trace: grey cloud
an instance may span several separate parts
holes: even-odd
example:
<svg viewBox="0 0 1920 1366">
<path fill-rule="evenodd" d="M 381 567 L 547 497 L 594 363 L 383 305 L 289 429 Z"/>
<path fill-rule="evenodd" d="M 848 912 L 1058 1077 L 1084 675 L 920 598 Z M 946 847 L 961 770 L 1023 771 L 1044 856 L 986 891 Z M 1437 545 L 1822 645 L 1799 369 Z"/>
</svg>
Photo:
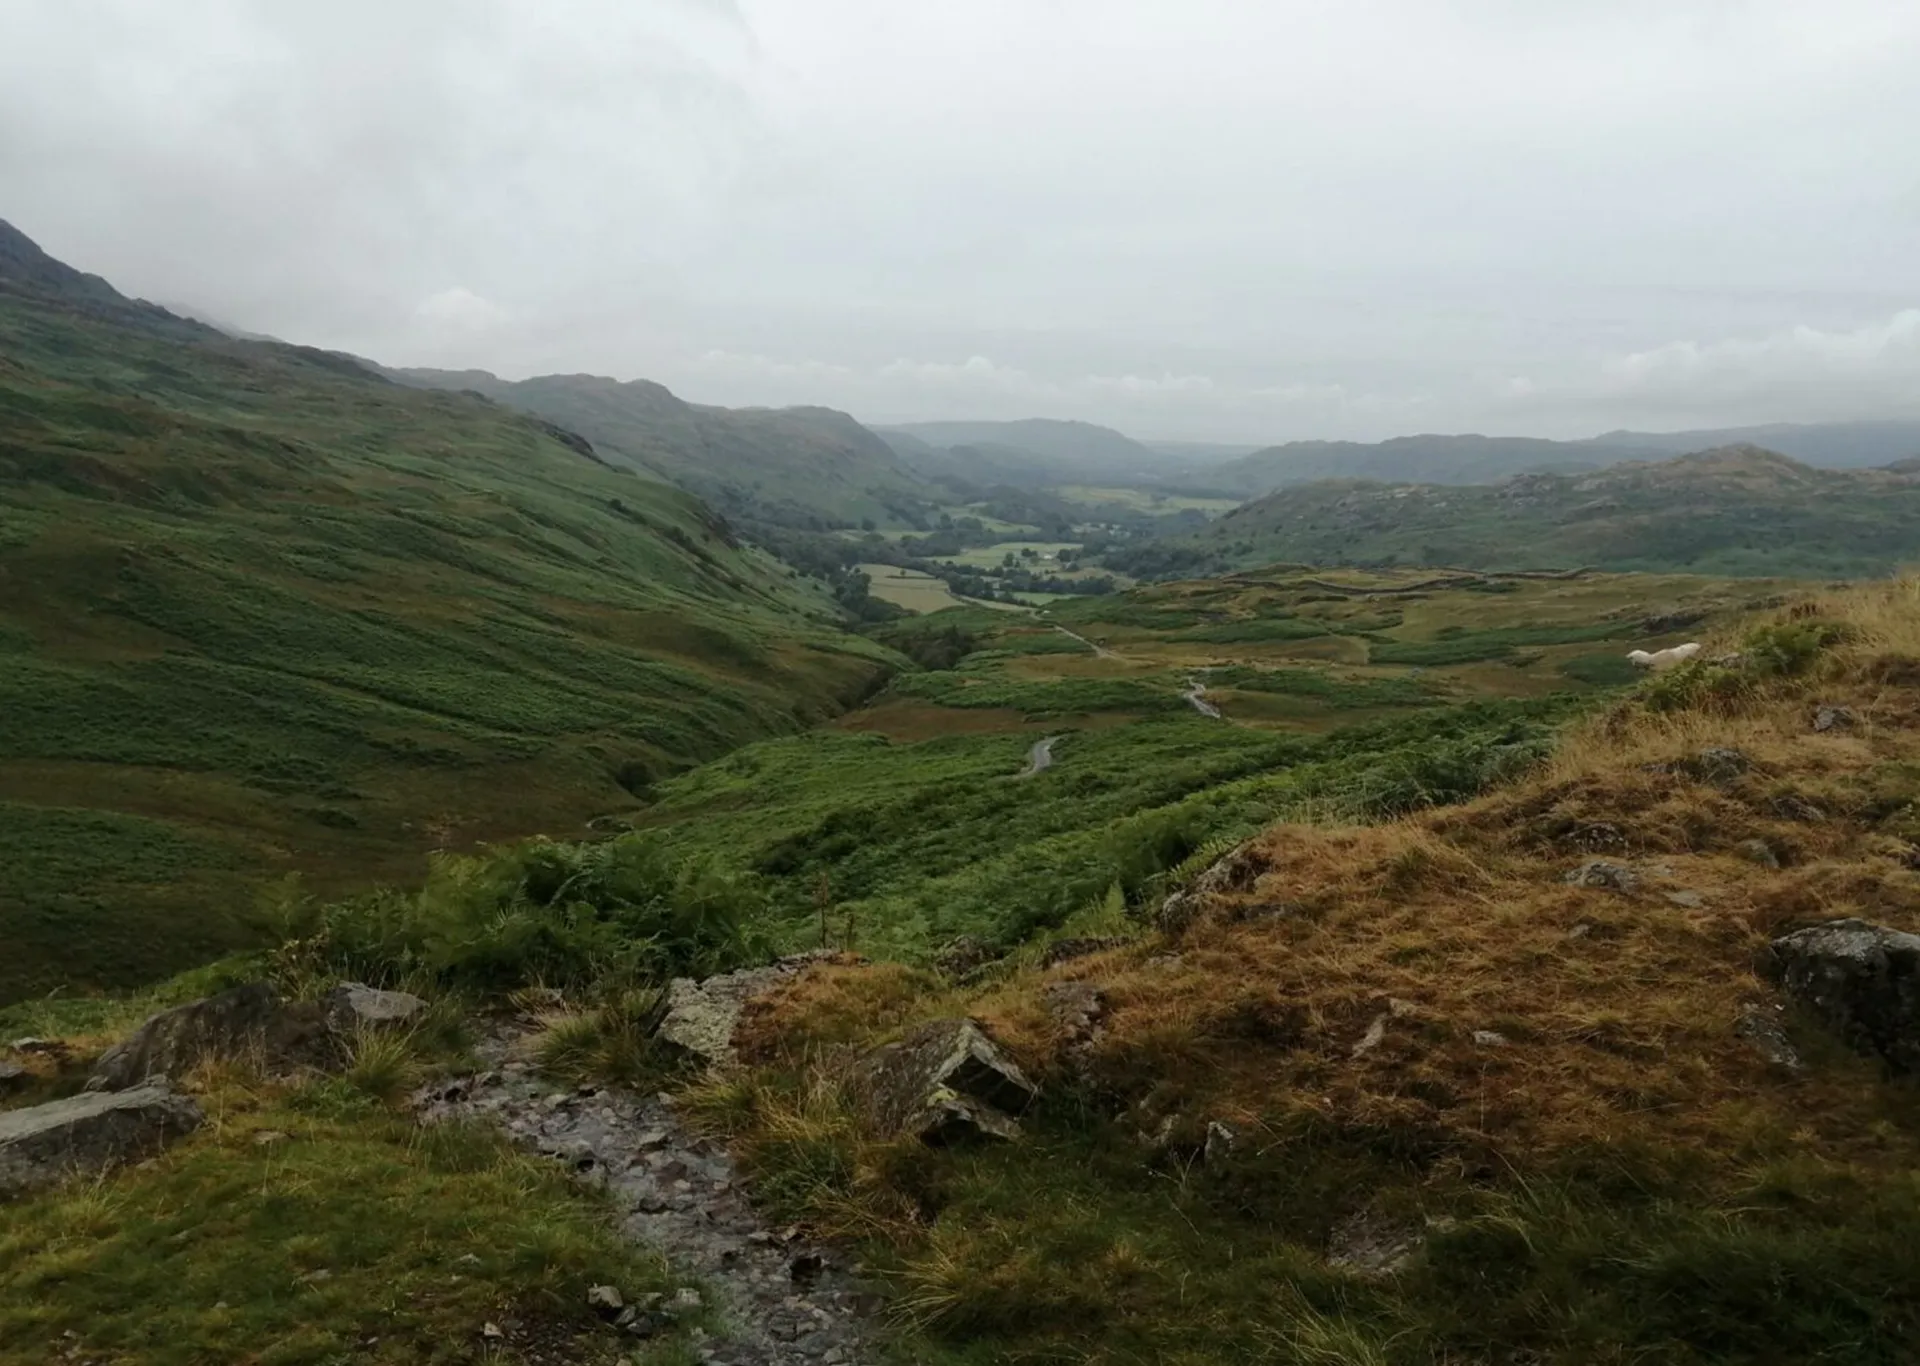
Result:
<svg viewBox="0 0 1920 1366">
<path fill-rule="evenodd" d="M 1920 304 L 1919 8 L 1903 0 L 1632 0 L 1606 7 L 1575 0 L 977 0 L 963 7 L 924 0 L 345 0 L 309 7 L 264 0 L 49 0 L 9 6 L 0 58 L 0 212 L 71 260 L 149 296 L 189 300 L 252 328 L 403 362 L 646 375 L 708 402 L 837 404 L 874 419 L 1042 414 L 1106 420 L 1151 435 L 1263 440 L 1453 428 L 1569 435 L 1606 427 L 1878 415 L 1911 405 L 1920 363 L 1898 320 Z"/>
</svg>

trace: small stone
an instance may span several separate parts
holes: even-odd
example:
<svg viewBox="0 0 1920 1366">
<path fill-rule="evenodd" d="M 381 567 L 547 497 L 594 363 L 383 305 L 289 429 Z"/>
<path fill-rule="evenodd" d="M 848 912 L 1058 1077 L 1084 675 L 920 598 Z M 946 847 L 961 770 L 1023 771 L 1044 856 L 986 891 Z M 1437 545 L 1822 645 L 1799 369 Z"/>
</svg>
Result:
<svg viewBox="0 0 1920 1366">
<path fill-rule="evenodd" d="M 692 1287 L 680 1287 L 675 1291 L 671 1306 L 672 1310 L 677 1313 L 697 1311 L 703 1307 L 704 1301 L 699 1291 Z"/>
<path fill-rule="evenodd" d="M 504 1339 L 505 1333 L 498 1324 L 491 1322 L 485 1322 L 481 1330 L 481 1335 L 485 1340 L 496 1341 Z"/>
<path fill-rule="evenodd" d="M 1596 927 L 1591 922 L 1583 921 L 1574 925 L 1567 933 L 1566 938 L 1570 940 L 1581 940 L 1591 937 Z"/>
<path fill-rule="evenodd" d="M 1695 909 L 1701 907 L 1704 903 L 1704 897 L 1698 892 L 1686 889 L 1664 892 L 1665 899 L 1671 904 L 1688 909 Z"/>
<path fill-rule="evenodd" d="M 825 1265 L 823 1257 L 816 1253 L 800 1253 L 789 1260 L 788 1273 L 791 1280 L 797 1284 L 808 1284 L 819 1276 Z"/>
<path fill-rule="evenodd" d="M 1509 1046 L 1510 1041 L 1506 1036 L 1496 1031 L 1488 1030 L 1475 1030 L 1472 1035 L 1473 1042 L 1478 1046 L 1501 1048 Z"/>
<path fill-rule="evenodd" d="M 1735 1027 L 1735 1035 L 1751 1043 L 1769 1062 L 1792 1071 L 1799 1071 L 1803 1065 L 1799 1053 L 1775 1015 L 1756 1005 L 1746 1005 L 1742 1010 Z"/>
<path fill-rule="evenodd" d="M 1773 814 L 1784 820 L 1806 823 L 1823 822 L 1827 817 L 1825 810 L 1816 804 L 1794 793 L 1783 793 L 1769 799 L 1768 805 Z"/>
<path fill-rule="evenodd" d="M 481 1259 L 478 1255 L 471 1253 L 467 1253 L 456 1259 L 456 1264 L 466 1266 L 476 1266 L 481 1265 Z"/>
<path fill-rule="evenodd" d="M 1833 705 L 1822 705 L 1816 709 L 1813 725 L 1814 731 L 1824 733 L 1839 729 L 1850 729 L 1856 724 L 1857 718 L 1855 712 L 1849 707 Z"/>
<path fill-rule="evenodd" d="M 17 1063 L 0 1061 L 0 1094 L 23 1088 L 30 1081 L 32 1074 L 23 1066 Z"/>
<path fill-rule="evenodd" d="M 287 1132 L 276 1130 L 264 1130 L 254 1133 L 252 1141 L 255 1146 L 269 1146 L 288 1141 L 291 1137 Z"/>
<path fill-rule="evenodd" d="M 1601 860 L 1592 860 L 1566 874 L 1565 881 L 1570 885 L 1611 890 L 1629 894 L 1639 888 L 1641 881 L 1639 873 L 1624 865 Z"/>
<path fill-rule="evenodd" d="M 1237 1134 L 1230 1126 L 1216 1120 L 1208 1122 L 1203 1148 L 1203 1160 L 1210 1164 L 1222 1161 L 1231 1154 L 1237 1142 Z"/>
<path fill-rule="evenodd" d="M 765 1229 L 757 1229 L 747 1234 L 747 1241 L 757 1246 L 765 1246 L 775 1241 L 775 1235 Z"/>
<path fill-rule="evenodd" d="M 1735 845 L 1733 851 L 1737 857 L 1768 869 L 1777 870 L 1783 865 L 1778 854 L 1766 840 L 1757 838 L 1742 841 Z"/>
<path fill-rule="evenodd" d="M 1752 760 L 1742 751 L 1733 747 L 1716 746 L 1706 748 L 1680 765 L 1687 775 L 1701 781 L 1716 784 L 1730 783 L 1752 769 Z"/>
<path fill-rule="evenodd" d="M 1349 1057 L 1357 1059 L 1374 1050 L 1385 1040 L 1386 1028 L 1390 1016 L 1382 1013 L 1372 1021 L 1364 1035 L 1353 1047 Z"/>
<path fill-rule="evenodd" d="M 843 1366 L 850 1360 L 847 1354 L 842 1348 L 828 1348 L 821 1358 L 822 1366 Z"/>
<path fill-rule="evenodd" d="M 617 1316 L 625 1307 L 624 1299 L 616 1287 L 604 1284 L 591 1286 L 586 1293 L 586 1302 L 589 1308 L 608 1316 Z"/>
</svg>

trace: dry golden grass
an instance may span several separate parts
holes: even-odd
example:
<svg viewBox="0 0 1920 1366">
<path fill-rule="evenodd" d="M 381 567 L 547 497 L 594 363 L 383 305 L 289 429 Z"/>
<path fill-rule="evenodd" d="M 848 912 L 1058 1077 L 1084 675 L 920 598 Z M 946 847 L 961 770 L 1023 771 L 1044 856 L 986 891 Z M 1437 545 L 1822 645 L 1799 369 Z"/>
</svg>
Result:
<svg viewBox="0 0 1920 1366">
<path fill-rule="evenodd" d="M 1891 855 L 1908 848 L 1886 817 L 1906 772 L 1920 772 L 1920 663 L 1920 582 L 1905 580 L 1807 599 L 1776 613 L 1777 622 L 1844 621 L 1848 633 L 1799 676 L 1766 680 L 1710 710 L 1654 711 L 1633 701 L 1570 732 L 1552 760 L 1522 782 L 1470 804 L 1380 826 L 1279 825 L 1250 846 L 1263 871 L 1247 889 L 1219 896 L 1177 943 L 1156 937 L 1047 972 L 1024 971 L 966 997 L 897 967 L 848 968 L 812 975 L 768 1008 L 760 1031 L 811 1048 L 879 1037 L 918 1017 L 967 1009 L 1044 1077 L 1075 1075 L 1149 1124 L 1159 1115 L 1268 1124 L 1299 1118 L 1417 1132 L 1464 1163 L 1518 1165 L 1592 1145 L 1657 1144 L 1738 1165 L 1789 1151 L 1834 1158 L 1919 1155 L 1908 1092 L 1877 1086 L 1874 1065 L 1828 1048 L 1804 1073 L 1782 1072 L 1734 1031 L 1744 1009 L 1775 999 L 1751 967 L 1757 949 L 1791 926 L 1852 914 L 1920 931 L 1920 877 Z M 1070 1068 L 1041 993 L 1050 981 L 1093 980 L 1108 998 L 1104 1036 Z M 1566 874 L 1594 857 L 1631 865 L 1642 881 L 1632 892 L 1569 885 Z M 1718 781 L 1688 775 L 1685 762 L 1712 746 L 1741 750 L 1751 768 Z M 1814 733 L 1815 705 L 1852 707 L 1854 727 Z M 1737 852 L 1747 840 L 1766 840 L 1784 866 L 1767 868 Z M 1817 1031 L 1799 1031 L 1805 1048 L 1821 1051 Z"/>
</svg>

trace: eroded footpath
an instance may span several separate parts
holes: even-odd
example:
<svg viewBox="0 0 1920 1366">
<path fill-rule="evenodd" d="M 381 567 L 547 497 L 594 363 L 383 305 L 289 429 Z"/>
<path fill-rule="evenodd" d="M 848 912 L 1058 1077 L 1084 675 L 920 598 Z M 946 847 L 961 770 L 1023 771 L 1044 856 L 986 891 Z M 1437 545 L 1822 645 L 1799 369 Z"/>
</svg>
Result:
<svg viewBox="0 0 1920 1366">
<path fill-rule="evenodd" d="M 567 1087 L 541 1076 L 526 1058 L 530 1030 L 517 1023 L 498 1024 L 476 1048 L 481 1070 L 431 1085 L 418 1099 L 423 1123 L 461 1117 L 496 1122 L 517 1141 L 568 1165 L 580 1180 L 600 1186 L 617 1202 L 627 1236 L 663 1254 L 673 1266 L 720 1296 L 721 1330 L 711 1336 L 694 1329 L 697 1355 L 715 1366 L 854 1366 L 879 1359 L 868 1343 L 879 1297 L 829 1250 L 806 1239 L 795 1229 L 772 1228 L 748 1200 L 732 1159 L 723 1147 L 688 1130 L 669 1095 L 641 1096 L 601 1087 Z M 677 1312 L 699 1307 L 700 1290 L 682 1289 L 676 1298 L 626 1304 L 615 1286 L 599 1307 L 639 1341 L 666 1331 Z"/>
</svg>

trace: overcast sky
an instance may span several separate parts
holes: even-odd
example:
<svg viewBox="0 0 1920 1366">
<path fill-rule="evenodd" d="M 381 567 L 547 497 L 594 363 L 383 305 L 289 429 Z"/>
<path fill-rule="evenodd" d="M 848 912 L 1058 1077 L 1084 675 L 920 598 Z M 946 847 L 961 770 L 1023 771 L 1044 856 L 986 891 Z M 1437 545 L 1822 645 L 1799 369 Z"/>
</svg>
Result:
<svg viewBox="0 0 1920 1366">
<path fill-rule="evenodd" d="M 825 403 L 873 419 L 1080 416 L 1149 437 L 1255 442 L 1437 430 L 1582 435 L 1604 430 L 1920 414 L 1920 0 L 683 0 L 0 0 L 0 213 L 56 255 L 134 292 L 277 335 L 399 363 L 653 378 L 707 403 Z"/>
</svg>

